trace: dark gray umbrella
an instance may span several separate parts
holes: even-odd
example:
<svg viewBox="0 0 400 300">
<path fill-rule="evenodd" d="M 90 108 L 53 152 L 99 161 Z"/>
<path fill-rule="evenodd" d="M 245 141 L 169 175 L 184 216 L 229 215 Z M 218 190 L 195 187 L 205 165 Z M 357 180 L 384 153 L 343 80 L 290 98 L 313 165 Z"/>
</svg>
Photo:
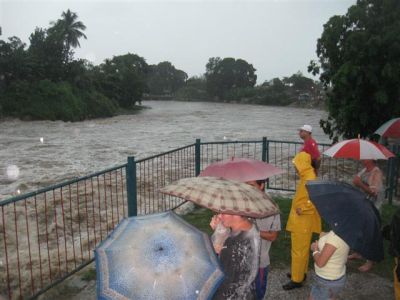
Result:
<svg viewBox="0 0 400 300">
<path fill-rule="evenodd" d="M 379 214 L 374 206 L 366 197 L 364 193 L 352 186 L 346 183 L 333 181 L 324 181 L 317 180 L 313 181 L 309 181 L 306 185 L 311 200 L 316 207 L 322 218 L 330 225 L 331 229 L 347 243 L 351 249 L 355 250 L 365 258 L 374 261 L 381 261 L 384 255 L 382 238 L 380 230 L 380 223 Z"/>
</svg>

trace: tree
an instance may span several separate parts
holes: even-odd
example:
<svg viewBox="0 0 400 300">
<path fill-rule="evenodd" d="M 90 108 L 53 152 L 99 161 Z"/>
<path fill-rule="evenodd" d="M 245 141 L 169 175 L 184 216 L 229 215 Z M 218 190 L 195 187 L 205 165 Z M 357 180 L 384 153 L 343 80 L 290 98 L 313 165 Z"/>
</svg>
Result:
<svg viewBox="0 0 400 300">
<path fill-rule="evenodd" d="M 54 26 L 49 29 L 50 34 L 54 34 L 58 36 L 63 39 L 65 50 L 65 61 L 68 62 L 70 54 L 71 47 L 73 48 L 80 47 L 79 39 L 83 37 L 83 38 L 87 39 L 86 35 L 82 32 L 87 28 L 81 21 L 78 21 L 78 16 L 76 13 L 72 12 L 68 9 L 65 13 L 64 11 L 61 16 L 62 18 L 56 21 L 51 23 Z"/>
<path fill-rule="evenodd" d="M 28 49 L 29 60 L 32 66 L 32 74 L 34 78 L 33 80 L 49 79 L 53 81 L 60 81 L 64 79 L 65 73 L 65 56 L 63 40 L 57 35 L 53 34 L 48 30 L 40 28 L 36 28 L 34 32 L 30 36 L 30 45 Z"/>
<path fill-rule="evenodd" d="M 185 84 L 186 79 L 187 81 L 188 75 L 184 71 L 176 69 L 170 62 L 167 61 L 163 62 L 158 63 L 160 64 L 150 66 L 148 81 L 149 92 L 152 94 L 157 94 L 174 93 Z"/>
<path fill-rule="evenodd" d="M 10 85 L 11 82 L 16 80 L 23 79 L 27 77 L 29 73 L 28 58 L 25 49 L 25 44 L 17 37 L 13 36 L 8 39 L 8 42 L 0 40 L 0 87 L 3 89 Z"/>
<path fill-rule="evenodd" d="M 149 68 L 143 57 L 129 53 L 124 55 L 114 56 L 111 60 L 106 58 L 105 62 L 95 69 L 95 76 L 98 87 L 108 98 L 116 100 L 121 107 L 128 108 L 132 108 L 137 101 L 141 101 L 142 95 L 147 88 L 146 84 Z"/>
<path fill-rule="evenodd" d="M 211 57 L 206 66 L 206 71 L 205 75 L 207 84 L 207 92 L 212 96 L 216 96 L 221 99 L 232 89 L 237 88 L 254 87 L 257 77 L 255 73 L 256 69 L 252 65 L 241 59 L 227 58 L 222 59 L 218 57 Z"/>
<path fill-rule="evenodd" d="M 289 77 L 284 77 L 282 81 L 286 85 L 287 85 L 291 86 L 294 90 L 303 91 L 312 91 L 314 88 L 315 84 L 313 80 L 304 76 L 300 71 L 295 74 Z"/>
<path fill-rule="evenodd" d="M 308 70 L 314 74 L 320 74 L 320 79 L 327 91 L 327 99 L 329 114 L 328 119 L 319 121 L 325 132 L 336 140 L 342 135 L 346 138 L 356 137 L 359 133 L 362 137 L 370 136 L 383 122 L 400 114 L 400 0 L 358 0 L 356 5 L 351 6 L 344 16 L 333 16 L 324 26 L 324 30 L 317 43 L 317 54 L 319 58 L 319 63 L 312 61 Z"/>
</svg>

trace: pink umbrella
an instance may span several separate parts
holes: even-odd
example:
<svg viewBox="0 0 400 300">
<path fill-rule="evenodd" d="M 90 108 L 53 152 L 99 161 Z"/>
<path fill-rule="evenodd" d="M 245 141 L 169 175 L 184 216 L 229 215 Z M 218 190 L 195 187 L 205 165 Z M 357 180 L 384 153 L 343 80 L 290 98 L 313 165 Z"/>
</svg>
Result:
<svg viewBox="0 0 400 300">
<path fill-rule="evenodd" d="M 378 134 L 383 137 L 400 138 L 400 118 L 395 118 L 386 122 L 378 128 L 375 132 L 377 134 Z"/>
<path fill-rule="evenodd" d="M 243 158 L 232 157 L 231 159 L 221 161 L 214 163 L 210 165 L 201 172 L 199 176 L 206 177 L 218 177 L 230 180 L 245 182 L 265 179 L 275 175 L 283 173 L 284 171 L 270 164 L 258 160 Z"/>
<path fill-rule="evenodd" d="M 382 145 L 370 141 L 359 139 L 351 139 L 349 140 L 345 140 L 341 142 L 337 143 L 328 149 L 323 153 L 328 156 L 336 158 L 350 158 L 358 160 L 371 159 L 375 160 L 378 159 L 387 159 L 396 156 Z"/>
</svg>

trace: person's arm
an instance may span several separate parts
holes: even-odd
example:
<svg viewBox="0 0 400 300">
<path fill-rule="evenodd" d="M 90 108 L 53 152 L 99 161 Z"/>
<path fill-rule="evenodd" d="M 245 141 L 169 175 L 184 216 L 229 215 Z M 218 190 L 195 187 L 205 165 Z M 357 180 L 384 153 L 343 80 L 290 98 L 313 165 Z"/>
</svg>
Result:
<svg viewBox="0 0 400 300">
<path fill-rule="evenodd" d="M 275 241 L 277 239 L 278 235 L 278 231 L 260 231 L 260 237 L 263 239 L 270 241 Z"/>
<path fill-rule="evenodd" d="M 360 188 L 366 193 L 370 195 L 375 196 L 376 194 L 370 187 L 362 182 L 360 176 L 356 175 L 353 180 L 353 184 L 358 187 Z"/>
<path fill-rule="evenodd" d="M 374 194 L 375 196 L 381 190 L 383 183 L 382 184 L 383 179 L 383 175 L 381 171 L 377 168 L 376 167 L 370 176 L 369 181 L 369 187 Z"/>
<path fill-rule="evenodd" d="M 321 268 L 325 266 L 328 261 L 336 250 L 337 248 L 334 246 L 328 243 L 326 243 L 321 251 L 318 250 L 318 242 L 316 241 L 311 245 L 311 249 L 313 252 L 313 258 L 316 265 Z"/>
</svg>

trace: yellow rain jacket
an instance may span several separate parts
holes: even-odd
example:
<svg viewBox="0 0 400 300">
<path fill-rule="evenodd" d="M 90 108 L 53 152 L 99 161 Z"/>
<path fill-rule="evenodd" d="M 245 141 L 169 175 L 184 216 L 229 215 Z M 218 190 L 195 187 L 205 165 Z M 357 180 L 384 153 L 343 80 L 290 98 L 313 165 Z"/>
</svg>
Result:
<svg viewBox="0 0 400 300">
<path fill-rule="evenodd" d="M 305 185 L 307 181 L 316 179 L 315 172 L 311 164 L 311 156 L 305 152 L 300 152 L 294 157 L 293 162 L 297 170 L 300 177 L 300 181 L 297 187 L 295 195 L 292 201 L 291 211 L 290 212 L 287 225 L 286 230 L 291 232 L 306 233 L 314 232 L 319 234 L 321 231 L 321 220 L 319 214 L 309 198 L 309 196 Z M 297 207 L 301 209 L 301 215 L 297 215 L 296 211 Z"/>
</svg>

